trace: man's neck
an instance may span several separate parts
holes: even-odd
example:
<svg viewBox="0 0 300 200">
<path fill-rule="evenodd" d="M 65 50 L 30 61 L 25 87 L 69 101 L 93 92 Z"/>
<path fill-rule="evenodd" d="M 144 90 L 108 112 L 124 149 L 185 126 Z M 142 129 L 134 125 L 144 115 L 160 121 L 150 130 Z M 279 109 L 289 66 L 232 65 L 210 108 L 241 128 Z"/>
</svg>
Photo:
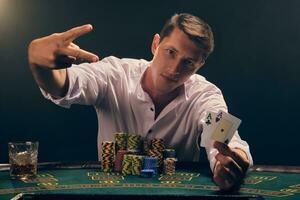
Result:
<svg viewBox="0 0 300 200">
<path fill-rule="evenodd" d="M 144 76 L 143 76 L 141 84 L 144 91 L 148 93 L 154 104 L 155 108 L 155 118 L 157 118 L 157 117 L 162 110 L 173 100 L 178 96 L 179 92 L 179 88 L 176 89 L 168 93 L 161 94 L 156 90 L 155 89 L 153 81 L 151 74 L 151 68 L 148 68 L 145 72 Z"/>
</svg>

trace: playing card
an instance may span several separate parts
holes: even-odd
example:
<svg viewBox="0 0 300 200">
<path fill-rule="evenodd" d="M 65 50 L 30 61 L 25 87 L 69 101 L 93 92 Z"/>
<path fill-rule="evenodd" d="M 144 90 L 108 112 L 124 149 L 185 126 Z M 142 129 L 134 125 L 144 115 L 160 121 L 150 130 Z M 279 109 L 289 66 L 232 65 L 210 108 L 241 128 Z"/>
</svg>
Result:
<svg viewBox="0 0 300 200">
<path fill-rule="evenodd" d="M 212 134 L 211 135 L 211 139 L 217 141 L 227 144 L 229 143 L 235 132 L 238 128 L 241 122 L 241 120 L 234 116 L 228 113 L 221 111 L 217 114 L 218 122 L 213 130 L 211 130 Z"/>
<path fill-rule="evenodd" d="M 207 112 L 206 116 L 203 122 L 203 130 L 201 135 L 201 139 L 200 146 L 205 147 L 211 146 L 212 144 L 211 137 L 211 133 L 215 128 L 217 124 L 216 120 L 217 114 L 218 113 L 211 112 Z"/>
</svg>

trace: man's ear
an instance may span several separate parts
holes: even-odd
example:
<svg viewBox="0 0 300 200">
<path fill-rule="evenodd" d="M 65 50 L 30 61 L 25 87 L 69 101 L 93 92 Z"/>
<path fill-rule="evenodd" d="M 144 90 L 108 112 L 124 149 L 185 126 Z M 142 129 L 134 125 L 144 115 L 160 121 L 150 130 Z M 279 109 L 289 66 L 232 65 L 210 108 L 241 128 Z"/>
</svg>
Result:
<svg viewBox="0 0 300 200">
<path fill-rule="evenodd" d="M 158 46 L 160 41 L 160 37 L 159 34 L 156 33 L 153 38 L 151 49 L 153 55 L 154 55 Z"/>
</svg>

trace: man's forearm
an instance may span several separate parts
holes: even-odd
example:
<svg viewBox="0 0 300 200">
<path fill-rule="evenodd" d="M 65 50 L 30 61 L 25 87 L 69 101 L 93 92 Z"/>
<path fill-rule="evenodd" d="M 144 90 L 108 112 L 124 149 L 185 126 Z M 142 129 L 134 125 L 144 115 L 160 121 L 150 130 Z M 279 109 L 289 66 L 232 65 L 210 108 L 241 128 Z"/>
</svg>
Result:
<svg viewBox="0 0 300 200">
<path fill-rule="evenodd" d="M 66 71 L 66 69 L 60 69 L 56 70 L 48 69 L 32 65 L 30 67 L 34 78 L 38 85 L 47 92 L 54 96 L 61 97 L 65 95 L 67 91 L 68 87 L 68 79 Z"/>
</svg>

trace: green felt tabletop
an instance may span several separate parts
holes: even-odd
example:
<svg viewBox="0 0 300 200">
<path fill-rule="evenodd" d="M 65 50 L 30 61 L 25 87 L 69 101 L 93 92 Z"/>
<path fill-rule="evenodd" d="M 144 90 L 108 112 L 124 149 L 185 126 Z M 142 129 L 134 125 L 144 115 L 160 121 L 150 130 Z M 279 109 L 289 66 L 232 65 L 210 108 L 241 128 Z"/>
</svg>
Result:
<svg viewBox="0 0 300 200">
<path fill-rule="evenodd" d="M 23 181 L 10 179 L 8 170 L 0 171 L 0 199 L 3 200 L 9 199 L 20 193 L 65 194 L 107 194 L 130 195 L 175 195 L 194 196 L 219 194 L 218 188 L 213 182 L 209 173 L 205 173 L 200 170 L 194 169 L 178 169 L 174 175 L 157 175 L 150 178 L 146 178 L 132 175 L 124 176 L 118 173 L 104 173 L 98 168 L 84 168 L 80 169 L 49 169 L 39 170 L 37 177 L 31 180 Z M 300 199 L 300 173 L 282 172 L 267 172 L 251 171 L 247 176 L 244 183 L 236 194 L 240 195 L 255 194 L 263 196 L 266 199 L 284 199 L 289 200 L 296 199 Z"/>
</svg>

